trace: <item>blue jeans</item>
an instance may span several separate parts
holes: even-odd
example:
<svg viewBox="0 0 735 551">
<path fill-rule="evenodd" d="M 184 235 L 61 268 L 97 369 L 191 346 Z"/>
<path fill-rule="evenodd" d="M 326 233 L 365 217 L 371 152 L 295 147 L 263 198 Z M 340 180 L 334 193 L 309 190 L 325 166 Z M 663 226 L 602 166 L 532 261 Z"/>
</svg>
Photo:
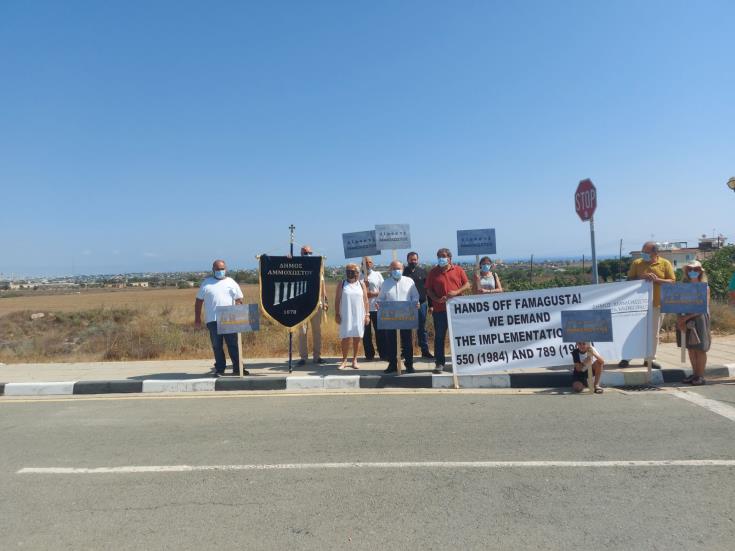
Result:
<svg viewBox="0 0 735 551">
<path fill-rule="evenodd" d="M 422 353 L 428 353 L 429 351 L 427 333 L 425 326 L 428 312 L 428 304 L 426 301 L 420 304 L 418 314 L 418 318 L 417 341 Z"/>
<path fill-rule="evenodd" d="M 435 333 L 434 344 L 435 365 L 444 367 L 446 360 L 444 353 L 444 347 L 445 339 L 448 328 L 447 312 L 438 312 L 434 311 L 433 314 L 434 329 Z"/>
<path fill-rule="evenodd" d="M 237 334 L 234 333 L 222 335 L 217 334 L 217 321 L 207 323 L 207 327 L 209 331 L 211 343 L 215 359 L 215 370 L 219 373 L 224 373 L 226 365 L 226 358 L 224 350 L 224 342 L 226 342 L 230 357 L 233 363 L 233 369 L 237 371 L 239 363 L 239 355 L 237 347 Z"/>
</svg>

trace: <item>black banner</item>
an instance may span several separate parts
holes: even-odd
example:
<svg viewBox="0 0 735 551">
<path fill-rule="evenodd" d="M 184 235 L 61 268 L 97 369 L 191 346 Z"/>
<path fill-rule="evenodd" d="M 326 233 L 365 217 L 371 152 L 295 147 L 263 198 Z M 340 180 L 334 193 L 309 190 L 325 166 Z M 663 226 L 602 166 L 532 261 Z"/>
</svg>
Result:
<svg viewBox="0 0 735 551">
<path fill-rule="evenodd" d="M 261 255 L 259 259 L 260 305 L 266 316 L 290 330 L 309 319 L 316 313 L 319 302 L 322 276 L 322 257 L 297 256 L 293 257 Z"/>
</svg>

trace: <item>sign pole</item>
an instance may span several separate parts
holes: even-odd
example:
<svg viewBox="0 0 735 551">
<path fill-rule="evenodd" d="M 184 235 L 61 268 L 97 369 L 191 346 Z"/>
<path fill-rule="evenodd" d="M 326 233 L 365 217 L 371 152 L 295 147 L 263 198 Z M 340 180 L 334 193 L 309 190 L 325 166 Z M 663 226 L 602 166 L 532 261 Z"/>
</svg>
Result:
<svg viewBox="0 0 735 551">
<path fill-rule="evenodd" d="M 592 269 L 593 283 L 598 284 L 599 282 L 597 264 L 595 243 L 594 222 L 594 218 L 592 215 L 589 220 L 590 224 L 591 245 L 592 259 Z"/>
<path fill-rule="evenodd" d="M 289 338 L 288 363 L 289 373 L 292 373 L 292 361 L 293 353 L 292 355 L 293 343 L 293 331 L 289 328 Z M 293 255 L 294 235 L 295 227 L 292 223 L 289 227 L 290 233 L 290 256 L 292 259 Z"/>
<path fill-rule="evenodd" d="M 243 376 L 243 370 L 242 366 L 243 362 L 242 349 L 242 343 L 241 334 L 239 331 L 237 334 L 237 341 L 238 359 L 239 359 L 237 368 L 236 372 L 241 379 Z"/>
</svg>

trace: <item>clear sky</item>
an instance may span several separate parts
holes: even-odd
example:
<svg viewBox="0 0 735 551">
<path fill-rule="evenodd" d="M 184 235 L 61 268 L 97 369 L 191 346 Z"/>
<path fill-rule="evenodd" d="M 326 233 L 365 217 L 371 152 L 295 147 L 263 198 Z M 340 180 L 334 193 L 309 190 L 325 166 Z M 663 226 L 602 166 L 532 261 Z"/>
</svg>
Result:
<svg viewBox="0 0 735 551">
<path fill-rule="evenodd" d="M 224 257 L 231 267 L 254 267 L 256 253 L 286 253 L 289 223 L 296 225 L 296 242 L 310 244 L 332 264 L 344 264 L 341 234 L 388 223 L 410 223 L 414 248 L 428 261 L 441 245 L 456 249 L 456 229 L 496 227 L 499 258 L 577 256 L 590 253 L 589 230 L 574 214 L 573 193 L 580 179 L 590 177 L 598 187 L 597 246 L 599 255 L 616 254 L 622 237 L 625 251 L 637 249 L 645 239 L 695 241 L 700 234 L 722 233 L 735 240 L 735 195 L 725 185 L 735 173 L 735 1 L 427 1 L 131 2 L 3 0 L 0 9 L 0 274 L 53 274 L 208 269 L 214 257 Z"/>
</svg>

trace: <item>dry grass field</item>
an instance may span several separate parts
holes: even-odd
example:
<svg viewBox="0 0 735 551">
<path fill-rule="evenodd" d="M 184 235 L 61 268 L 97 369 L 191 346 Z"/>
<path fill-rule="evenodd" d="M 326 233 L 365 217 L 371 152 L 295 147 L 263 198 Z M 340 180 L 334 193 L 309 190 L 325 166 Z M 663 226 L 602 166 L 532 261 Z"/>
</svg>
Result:
<svg viewBox="0 0 735 551">
<path fill-rule="evenodd" d="M 0 298 L 0 362 L 109 361 L 135 359 L 193 359 L 210 357 L 211 351 L 207 330 L 193 327 L 193 308 L 197 289 L 99 289 L 70 294 L 38 295 L 30 291 L 23 296 Z M 286 357 L 288 352 L 288 332 L 284 329 L 262 318 L 260 332 L 243 334 L 244 357 Z M 338 328 L 331 310 L 322 326 L 322 355 L 339 356 Z M 241 285 L 247 303 L 257 303 L 258 285 Z M 327 288 L 330 304 L 334 302 L 335 284 L 328 284 Z M 294 354 L 298 355 L 298 342 L 294 336 Z M 31 319 L 34 313 L 44 313 L 43 318 Z"/>
<path fill-rule="evenodd" d="M 0 297 L 0 362 L 56 362 L 149 359 L 193 359 L 210 357 L 211 351 L 207 331 L 193 327 L 193 306 L 197 289 L 155 289 L 120 289 L 86 290 L 79 293 L 42 295 L 29 291 L 22 296 Z M 286 330 L 262 319 L 260 332 L 243 335 L 245 357 L 286 357 L 288 338 Z M 735 309 L 722 304 L 712 304 L 712 330 L 716 334 L 735 334 Z M 322 327 L 322 355 L 339 356 L 338 328 L 331 309 Z M 246 302 L 257 303 L 258 285 L 242 285 Z M 662 338 L 665 342 L 673 340 L 673 318 L 668 317 L 664 324 Z M 334 301 L 335 283 L 330 283 L 327 290 L 331 305 Z M 433 331 L 430 315 L 427 327 L 431 340 Z M 44 313 L 43 318 L 31 319 L 34 313 Z M 294 350 L 297 355 L 297 342 L 295 337 Z"/>
</svg>

